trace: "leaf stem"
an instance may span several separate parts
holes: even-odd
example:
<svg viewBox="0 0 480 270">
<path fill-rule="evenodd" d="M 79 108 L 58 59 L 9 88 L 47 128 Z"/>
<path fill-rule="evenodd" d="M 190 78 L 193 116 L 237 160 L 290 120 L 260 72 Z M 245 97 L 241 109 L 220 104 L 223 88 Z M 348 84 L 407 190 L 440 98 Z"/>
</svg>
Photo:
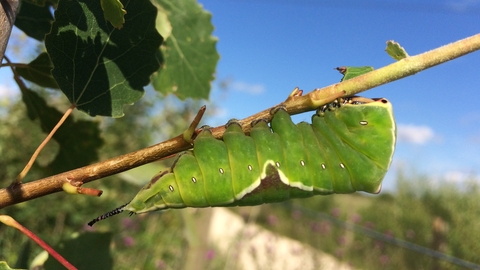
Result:
<svg viewBox="0 0 480 270">
<path fill-rule="evenodd" d="M 7 215 L 0 215 L 0 222 L 4 223 L 6 225 L 17 229 L 24 234 L 33 240 L 51 255 L 59 262 L 68 269 L 73 269 L 71 270 L 77 269 L 76 267 L 71 264 L 57 252 L 35 234 L 34 233 L 23 226 L 14 219 L 11 217 Z"/>
<path fill-rule="evenodd" d="M 23 179 L 31 168 L 34 162 L 38 156 L 41 151 L 50 140 L 53 136 L 55 133 L 65 121 L 75 108 L 76 106 L 72 104 L 68 110 L 65 113 L 56 125 L 44 140 L 38 147 L 22 171 L 11 184 L 12 186 L 17 185 L 21 183 Z"/>
</svg>

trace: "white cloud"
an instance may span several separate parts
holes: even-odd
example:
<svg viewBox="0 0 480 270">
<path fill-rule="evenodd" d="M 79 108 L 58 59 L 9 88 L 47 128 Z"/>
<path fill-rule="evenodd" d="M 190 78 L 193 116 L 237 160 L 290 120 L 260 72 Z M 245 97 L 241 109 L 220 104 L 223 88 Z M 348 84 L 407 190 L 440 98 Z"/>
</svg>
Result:
<svg viewBox="0 0 480 270">
<path fill-rule="evenodd" d="M 455 185 L 460 188 L 467 191 L 472 187 L 477 187 L 480 183 L 480 175 L 475 173 L 476 172 L 467 172 L 455 170 L 451 170 L 453 171 L 448 171 L 443 174 L 443 175 L 439 177 L 438 181 L 435 183 L 439 184 L 446 183 L 450 183 Z"/>
<path fill-rule="evenodd" d="M 399 142 L 403 142 L 415 144 L 424 144 L 432 140 L 435 136 L 434 131 L 430 127 L 426 126 L 421 126 L 409 124 L 397 124 L 397 137 Z"/>
<path fill-rule="evenodd" d="M 19 95 L 18 91 L 16 91 L 12 88 L 6 85 L 0 84 L 0 99 L 11 99 L 15 98 Z"/>
<path fill-rule="evenodd" d="M 250 84 L 245 82 L 237 81 L 233 81 L 231 85 L 232 89 L 236 90 L 237 91 L 247 93 L 253 95 L 257 95 L 261 94 L 265 92 L 265 88 L 264 85 L 260 84 Z"/>
<path fill-rule="evenodd" d="M 480 5 L 480 0 L 454 0 L 452 1 L 448 1 L 446 4 L 447 7 L 456 12 L 463 12 L 467 11 L 473 7 L 477 6 L 477 8 L 479 3 Z"/>
<path fill-rule="evenodd" d="M 228 109 L 221 107 L 215 107 L 214 110 L 209 109 L 208 114 L 208 122 L 203 123 L 205 122 L 202 121 L 202 125 L 207 124 L 214 127 L 226 124 L 230 118 L 229 118 L 230 113 Z"/>
<path fill-rule="evenodd" d="M 227 118 L 229 114 L 228 110 L 225 108 L 220 107 L 216 107 L 213 112 L 214 117 L 219 118 Z"/>
<path fill-rule="evenodd" d="M 456 183 L 461 183 L 466 181 L 467 180 L 472 179 L 472 174 L 459 171 L 449 171 L 444 174 L 445 181 Z"/>
</svg>

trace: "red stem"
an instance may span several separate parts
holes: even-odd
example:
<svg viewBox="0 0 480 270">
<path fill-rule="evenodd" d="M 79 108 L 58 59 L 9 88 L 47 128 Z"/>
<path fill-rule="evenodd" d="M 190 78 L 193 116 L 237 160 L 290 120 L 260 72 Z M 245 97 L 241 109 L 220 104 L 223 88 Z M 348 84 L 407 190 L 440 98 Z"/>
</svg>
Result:
<svg viewBox="0 0 480 270">
<path fill-rule="evenodd" d="M 77 268 L 71 264 L 51 247 L 32 232 L 23 226 L 11 217 L 6 215 L 0 215 L 0 221 L 7 225 L 15 228 L 22 232 L 22 233 L 26 235 L 34 241 L 44 249 L 65 267 L 70 270 L 76 270 Z"/>
</svg>

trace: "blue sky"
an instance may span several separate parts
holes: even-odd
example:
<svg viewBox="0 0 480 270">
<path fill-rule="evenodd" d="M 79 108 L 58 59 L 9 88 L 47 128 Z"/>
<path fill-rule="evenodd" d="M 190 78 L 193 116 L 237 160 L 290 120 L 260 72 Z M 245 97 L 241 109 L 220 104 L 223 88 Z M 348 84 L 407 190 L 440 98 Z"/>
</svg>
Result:
<svg viewBox="0 0 480 270">
<path fill-rule="evenodd" d="M 333 2 L 300 0 L 229 1 L 215 0 L 199 0 L 201 4 L 213 14 L 214 33 L 219 39 L 217 47 L 221 57 L 217 70 L 217 80 L 230 80 L 229 92 L 221 94 L 215 83 L 212 97 L 221 106 L 222 112 L 217 119 L 220 123 L 232 118 L 243 118 L 283 101 L 295 86 L 308 91 L 338 82 L 342 77 L 333 68 L 340 66 L 359 66 L 368 65 L 379 68 L 395 61 L 384 52 L 386 40 L 395 40 L 405 47 L 410 56 L 418 54 L 475 34 L 480 32 L 480 0 L 430 1 L 361 1 L 337 1 Z M 480 92 L 480 81 L 477 74 L 480 67 L 480 51 L 471 54 L 398 81 L 361 93 L 369 97 L 386 97 L 393 103 L 398 129 L 398 141 L 392 168 L 384 182 L 384 189 L 394 189 L 396 169 L 401 167 L 408 173 L 413 172 L 427 175 L 437 179 L 460 182 L 473 175 L 480 181 L 480 106 L 476 105 Z M 294 119 L 310 121 L 308 114 Z"/>
<path fill-rule="evenodd" d="M 342 78 L 334 68 L 340 66 L 359 66 L 368 65 L 379 68 L 395 61 L 384 52 L 386 40 L 395 40 L 405 47 L 410 55 L 415 55 L 475 34 L 480 32 L 480 0 L 362 1 L 274 0 L 198 0 L 202 5 L 213 14 L 214 33 L 219 39 L 217 48 L 221 56 L 217 69 L 217 81 L 213 83 L 212 99 L 219 107 L 219 114 L 203 121 L 211 125 L 221 125 L 231 118 L 244 118 L 283 101 L 295 86 L 308 92 L 337 82 Z M 407 172 L 426 174 L 434 178 L 462 183 L 469 176 L 474 176 L 480 183 L 480 106 L 477 98 L 480 94 L 480 83 L 478 72 L 480 65 L 480 52 L 476 52 L 407 78 L 361 93 L 369 97 L 386 97 L 393 103 L 398 129 L 398 142 L 392 167 L 384 182 L 384 189 L 394 189 L 396 170 L 401 167 Z M 0 97 L 15 95 L 15 84 L 8 69 L 1 69 Z M 230 81 L 228 92 L 220 90 L 218 81 Z M 310 121 L 310 113 L 295 117 L 295 121 Z"/>
</svg>

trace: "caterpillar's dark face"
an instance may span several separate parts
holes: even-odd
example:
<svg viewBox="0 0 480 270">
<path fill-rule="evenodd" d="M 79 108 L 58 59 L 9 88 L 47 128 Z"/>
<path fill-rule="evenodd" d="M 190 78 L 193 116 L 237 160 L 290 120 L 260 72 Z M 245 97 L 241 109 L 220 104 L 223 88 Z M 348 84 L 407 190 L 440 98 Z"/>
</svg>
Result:
<svg viewBox="0 0 480 270">
<path fill-rule="evenodd" d="M 312 124 L 303 122 L 296 125 L 292 122 L 288 113 L 280 109 L 276 111 L 269 127 L 264 121 L 256 123 L 249 136 L 245 135 L 239 125 L 232 123 L 228 126 L 222 140 L 215 139 L 208 129 L 201 132 L 194 142 L 194 149 L 180 155 L 172 167 L 160 173 L 147 184 L 125 208 L 135 213 L 140 213 L 168 208 L 197 207 L 235 205 L 254 205 L 322 194 L 345 193 L 360 191 L 375 193 L 380 191 L 382 181 L 391 163 L 396 141 L 396 128 L 391 105 L 386 99 L 372 99 L 356 97 L 339 103 L 334 103 L 318 110 L 312 118 Z"/>
</svg>

